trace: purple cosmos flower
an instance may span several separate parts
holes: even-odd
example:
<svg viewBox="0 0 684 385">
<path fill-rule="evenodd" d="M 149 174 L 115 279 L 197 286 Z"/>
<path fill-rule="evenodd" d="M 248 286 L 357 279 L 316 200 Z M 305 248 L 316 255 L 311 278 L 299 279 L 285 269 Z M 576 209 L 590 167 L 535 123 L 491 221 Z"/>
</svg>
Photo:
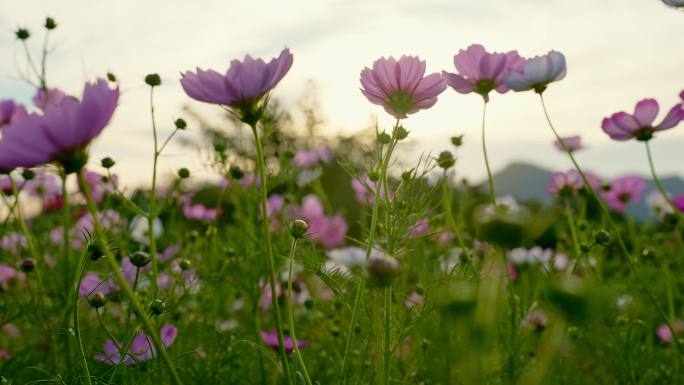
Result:
<svg viewBox="0 0 684 385">
<path fill-rule="evenodd" d="M 637 103 L 633 114 L 622 112 L 618 112 L 602 120 L 602 130 L 614 140 L 623 141 L 635 138 L 640 141 L 647 141 L 651 139 L 656 131 L 661 131 L 675 127 L 684 117 L 684 108 L 681 103 L 673 106 L 665 117 L 658 125 L 653 125 L 659 110 L 659 105 L 657 101 L 653 99 L 644 99 Z"/>
<path fill-rule="evenodd" d="M 680 195 L 672 198 L 672 200 L 675 205 L 679 210 L 679 211 L 684 213 L 684 195 Z"/>
<path fill-rule="evenodd" d="M 661 344 L 666 346 L 670 344 L 673 340 L 673 336 L 672 332 L 669 327 L 665 324 L 661 324 L 655 333 L 660 340 Z M 684 331 L 684 322 L 680 320 L 676 320 L 673 325 L 672 325 L 676 335 L 678 335 Z"/>
<path fill-rule="evenodd" d="M 549 83 L 561 80 L 565 77 L 567 71 L 565 58 L 563 54 L 556 51 L 551 51 L 547 54 L 542 56 L 536 56 L 530 59 L 525 59 L 523 65 L 509 73 L 506 78 L 506 85 L 511 89 L 515 91 L 524 91 L 533 90 L 538 93 L 542 93 L 547 87 Z"/>
<path fill-rule="evenodd" d="M 276 194 L 272 194 L 274 195 L 269 196 L 267 200 L 267 215 L 272 216 L 277 214 L 281 212 L 284 208 L 285 200 L 282 195 Z"/>
<path fill-rule="evenodd" d="M 81 101 L 68 97 L 58 106 L 48 104 L 42 114 L 17 115 L 4 129 L 0 145 L 0 168 L 7 170 L 19 167 L 31 167 L 56 161 L 60 163 L 68 173 L 79 171 L 87 160 L 86 147 L 102 130 L 108 123 L 117 105 L 119 94 L 118 88 L 110 89 L 106 80 L 101 79 L 94 83 L 87 83 Z"/>
<path fill-rule="evenodd" d="M 512 51 L 505 53 L 488 53 L 483 46 L 478 44 L 470 45 L 466 50 L 461 50 L 454 57 L 453 62 L 459 74 L 454 74 L 443 71 L 443 75 L 447 84 L 459 93 L 466 94 L 474 92 L 482 96 L 487 102 L 489 99 L 489 93 L 494 90 L 500 93 L 504 93 L 510 90 L 505 83 L 505 79 L 510 71 L 520 69 L 525 61 L 518 55 L 517 51 Z"/>
<path fill-rule="evenodd" d="M 358 203 L 369 205 L 373 205 L 375 201 L 375 195 L 376 183 L 370 180 L 369 176 L 364 176 L 359 179 L 353 179 L 351 182 L 352 189 L 354 190 L 356 199 Z M 384 187 L 380 189 L 380 194 L 384 194 Z M 393 193 L 390 192 L 390 198 L 393 197 Z"/>
<path fill-rule="evenodd" d="M 273 330 L 268 332 L 263 331 L 260 333 L 262 338 L 267 346 L 276 351 L 280 350 L 276 331 Z M 294 343 L 291 336 L 287 335 L 289 336 L 284 336 L 284 348 L 287 353 L 291 353 L 294 349 Z M 297 344 L 297 348 L 301 349 L 309 345 L 309 342 L 306 340 L 300 340 Z"/>
<path fill-rule="evenodd" d="M 274 58 L 268 64 L 261 59 L 255 59 L 247 55 L 243 61 L 233 60 L 225 76 L 213 70 L 203 70 L 197 67 L 196 72 L 187 71 L 183 73 L 180 82 L 187 95 L 196 100 L 208 103 L 227 106 L 240 111 L 242 120 L 253 117 L 248 114 L 257 112 L 258 104 L 283 78 L 291 68 L 293 61 L 293 56 L 288 49 L 284 49 L 278 58 Z"/>
<path fill-rule="evenodd" d="M 428 219 L 424 218 L 422 218 L 415 223 L 413 227 L 412 226 L 408 233 L 412 236 L 419 236 L 425 234 L 430 231 L 429 223 Z"/>
<path fill-rule="evenodd" d="M 567 148 L 572 152 L 574 152 L 584 148 L 581 142 L 581 138 L 578 134 L 574 136 L 564 137 L 560 138 Z M 561 142 L 557 140 L 554 141 L 554 145 L 557 149 L 561 151 L 565 151 Z"/>
<path fill-rule="evenodd" d="M 47 94 L 43 89 L 39 89 L 36 94 L 32 99 L 35 106 L 42 110 L 43 110 L 49 105 L 59 106 L 66 98 L 70 97 L 60 90 L 55 88 L 51 88 L 53 89 L 48 89 Z"/>
<path fill-rule="evenodd" d="M 84 170 L 84 174 L 85 180 L 88 185 L 92 195 L 94 201 L 98 204 L 102 202 L 104 198 L 106 193 L 114 193 L 116 184 L 118 181 L 118 177 L 116 174 L 112 174 L 112 178 L 110 179 L 94 171 L 88 170 Z"/>
<path fill-rule="evenodd" d="M 563 196 L 569 197 L 575 195 L 579 189 L 583 187 L 584 184 L 581 175 L 574 169 L 573 169 L 565 173 L 561 172 L 554 172 L 551 176 L 546 191 L 558 197 Z"/>
<path fill-rule="evenodd" d="M 433 106 L 437 101 L 437 96 L 445 90 L 446 86 L 442 77 L 439 73 L 434 73 L 424 76 L 426 67 L 425 61 L 421 61 L 417 56 L 404 56 L 397 61 L 392 57 L 387 58 L 382 57 L 374 62 L 372 70 L 367 67 L 362 70 L 360 80 L 362 87 L 361 91 L 370 102 L 382 106 L 391 115 L 398 119 L 404 119 L 409 114 L 415 113 L 422 109 L 427 109 Z"/>
<path fill-rule="evenodd" d="M 646 187 L 646 183 L 640 176 L 626 176 L 615 179 L 610 182 L 610 190 L 605 192 L 602 194 L 604 199 L 610 208 L 618 212 L 624 211 L 629 203 L 638 201 L 644 193 Z"/>
<path fill-rule="evenodd" d="M 326 147 L 320 147 L 320 148 L 309 150 L 302 150 L 298 151 L 292 160 L 292 164 L 298 167 L 304 168 L 313 166 L 319 163 L 329 163 L 332 159 L 332 152 Z"/>
<path fill-rule="evenodd" d="M 132 365 L 139 361 L 146 361 L 151 359 L 157 355 L 151 338 L 141 331 L 135 336 L 123 361 L 126 365 Z M 111 366 L 119 364 L 123 360 L 118 347 L 122 346 L 120 342 L 115 343 L 110 339 L 104 343 L 104 354 L 97 354 L 94 359 Z M 167 348 L 173 344 L 177 336 L 177 327 L 166 323 L 161 329 L 160 334 L 160 338 L 164 346 Z"/>
<path fill-rule="evenodd" d="M 10 123 L 13 118 L 19 114 L 26 114 L 26 110 L 23 106 L 16 104 L 16 102 L 10 99 L 0 100 L 0 127 Z"/>
<path fill-rule="evenodd" d="M 317 242 L 327 249 L 338 247 L 343 244 L 348 230 L 348 225 L 345 219 L 341 215 L 327 216 L 325 215 L 323 206 L 319 198 L 313 194 L 309 194 L 303 198 L 301 206 L 296 206 L 292 208 L 293 217 L 306 220 L 309 225 L 307 236 L 310 240 Z"/>
<path fill-rule="evenodd" d="M 63 200 L 61 188 L 61 183 L 55 175 L 45 172 L 38 172 L 34 178 L 26 182 L 23 190 L 27 192 L 30 195 L 41 199 L 43 204 L 43 212 L 48 212 L 61 209 L 63 205 Z"/>
<path fill-rule="evenodd" d="M 17 270 L 12 267 L 6 264 L 0 264 L 0 286 L 4 286 L 6 285 L 17 276 Z"/>
<path fill-rule="evenodd" d="M 96 293 L 100 293 L 104 295 L 108 295 L 112 292 L 112 288 L 108 282 L 101 280 L 98 274 L 93 272 L 87 272 L 80 284 L 79 289 L 79 298 L 85 298 L 93 295 Z"/>
</svg>

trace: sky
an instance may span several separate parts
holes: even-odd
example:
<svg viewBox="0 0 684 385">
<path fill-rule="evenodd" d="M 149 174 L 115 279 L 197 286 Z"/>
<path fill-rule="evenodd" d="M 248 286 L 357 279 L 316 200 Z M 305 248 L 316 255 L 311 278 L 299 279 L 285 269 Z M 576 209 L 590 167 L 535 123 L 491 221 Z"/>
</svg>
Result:
<svg viewBox="0 0 684 385">
<path fill-rule="evenodd" d="M 125 184 L 138 184 L 150 179 L 153 153 L 149 107 L 149 90 L 142 80 L 147 73 L 160 73 L 163 82 L 154 99 L 162 138 L 172 131 L 172 121 L 181 116 L 185 104 L 218 121 L 219 109 L 190 100 L 179 85 L 180 72 L 199 67 L 225 72 L 231 60 L 248 54 L 269 59 L 288 46 L 295 56 L 294 66 L 272 95 L 292 107 L 306 94 L 309 79 L 317 83 L 326 133 L 354 133 L 376 121 L 389 130 L 393 120 L 379 107 L 368 102 L 359 91 L 359 71 L 381 56 L 417 55 L 427 61 L 427 72 L 453 71 L 453 55 L 470 44 L 481 43 L 491 51 L 518 50 L 523 57 L 543 54 L 552 49 L 565 53 L 568 65 L 567 78 L 550 86 L 545 95 L 551 116 L 562 135 L 580 134 L 588 148 L 577 155 L 582 166 L 606 176 L 634 173 L 646 175 L 649 171 L 642 143 L 613 142 L 599 129 L 602 118 L 620 110 L 631 111 L 637 101 L 648 96 L 659 100 L 662 113 L 676 103 L 684 84 L 684 50 L 680 42 L 684 32 L 684 12 L 670 9 L 657 0 L 291 0 L 285 1 L 197 0 L 114 0 L 25 0 L 20 2 L 0 1 L 0 97 L 28 102 L 35 91 L 18 76 L 23 68 L 23 50 L 12 34 L 17 27 L 27 27 L 34 33 L 29 45 L 37 53 L 42 42 L 42 22 L 47 15 L 55 18 L 59 25 L 51 39 L 47 83 L 80 96 L 84 82 L 113 71 L 121 81 L 122 97 L 112 122 L 92 146 L 91 163 L 107 155 L 117 160 L 116 170 Z M 569 160 L 552 147 L 552 134 L 546 125 L 537 96 L 531 93 L 494 95 L 488 107 L 487 134 L 491 165 L 495 172 L 513 161 L 527 161 L 549 169 L 570 169 Z M 458 151 L 458 173 L 471 179 L 481 180 L 485 174 L 479 138 L 482 101 L 479 96 L 458 94 L 449 88 L 434 107 L 411 116 L 404 124 L 413 143 L 406 145 L 400 159 L 415 159 L 417 155 L 450 149 L 449 137 L 465 134 L 465 145 Z M 660 134 L 651 142 L 660 175 L 684 175 L 684 125 Z M 171 144 L 160 162 L 161 174 L 168 174 L 182 166 L 190 168 L 194 175 L 206 175 L 196 151 Z M 192 127 L 182 135 L 193 136 Z"/>
</svg>

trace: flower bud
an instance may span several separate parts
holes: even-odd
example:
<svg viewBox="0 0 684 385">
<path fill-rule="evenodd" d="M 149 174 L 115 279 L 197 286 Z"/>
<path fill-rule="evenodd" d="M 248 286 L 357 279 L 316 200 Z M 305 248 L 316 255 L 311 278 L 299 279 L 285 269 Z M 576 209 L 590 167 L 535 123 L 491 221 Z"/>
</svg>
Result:
<svg viewBox="0 0 684 385">
<path fill-rule="evenodd" d="M 286 159 L 290 159 L 294 158 L 295 154 L 295 152 L 291 149 L 287 148 L 283 153 L 283 154 Z"/>
<path fill-rule="evenodd" d="M 34 171 L 30 169 L 23 169 L 22 172 L 22 176 L 24 180 L 30 180 L 34 179 L 35 175 L 36 175 Z"/>
<path fill-rule="evenodd" d="M 18 28 L 15 33 L 16 38 L 23 41 L 27 40 L 30 36 L 30 33 L 28 29 L 24 28 Z"/>
<path fill-rule="evenodd" d="M 378 134 L 378 141 L 382 144 L 388 144 L 390 143 L 392 139 L 390 135 L 385 132 L 381 132 L 383 133 Z"/>
<path fill-rule="evenodd" d="M 111 168 L 115 165 L 115 161 L 110 157 L 106 157 L 101 159 L 101 166 L 106 169 L 110 169 Z"/>
<path fill-rule="evenodd" d="M 106 76 L 108 80 L 108 81 L 112 82 L 116 82 L 117 81 L 117 77 L 111 72 L 107 72 Z"/>
<path fill-rule="evenodd" d="M 88 301 L 91 306 L 96 309 L 97 309 L 105 305 L 107 301 L 107 297 L 104 294 L 100 292 L 96 292 L 91 296 L 89 297 Z"/>
<path fill-rule="evenodd" d="M 587 253 L 589 252 L 591 248 L 590 245 L 586 244 L 587 243 L 584 243 L 580 244 L 580 251 L 583 253 Z"/>
<path fill-rule="evenodd" d="M 455 160 L 451 152 L 447 151 L 442 151 L 439 155 L 437 159 L 437 163 L 439 167 L 445 170 L 446 170 L 454 166 L 455 162 Z"/>
<path fill-rule="evenodd" d="M 459 147 L 463 145 L 463 135 L 461 135 L 457 136 L 451 137 L 451 142 L 455 147 Z"/>
<path fill-rule="evenodd" d="M 368 173 L 368 177 L 372 182 L 376 182 L 378 181 L 380 177 L 378 172 L 376 171 L 371 171 Z"/>
<path fill-rule="evenodd" d="M 369 258 L 368 269 L 371 283 L 377 287 L 384 287 L 389 286 L 394 279 L 400 273 L 400 265 L 397 259 L 394 258 L 383 253 L 376 253 Z"/>
<path fill-rule="evenodd" d="M 177 129 L 182 130 L 186 129 L 187 125 L 186 121 L 184 119 L 180 118 L 176 119 L 178 120 L 175 120 L 174 124 Z"/>
<path fill-rule="evenodd" d="M 309 225 L 305 220 L 299 219 L 295 219 L 292 223 L 289 230 L 290 230 L 290 234 L 293 238 L 298 239 L 303 238 L 306 234 L 307 231 L 309 227 Z"/>
<path fill-rule="evenodd" d="M 159 75 L 155 73 L 153 74 L 149 74 L 145 76 L 144 80 L 146 84 L 152 87 L 158 86 L 161 85 L 161 79 Z"/>
<path fill-rule="evenodd" d="M 402 126 L 398 126 L 395 130 L 394 135 L 397 140 L 402 140 L 406 138 L 408 136 L 409 132 Z"/>
<path fill-rule="evenodd" d="M 35 259 L 31 258 L 27 258 L 25 259 L 24 259 L 21 265 L 21 269 L 24 273 L 28 273 L 33 272 L 36 266 L 36 262 Z"/>
<path fill-rule="evenodd" d="M 150 263 L 151 262 L 151 258 L 149 254 L 145 252 L 141 251 L 137 251 L 130 256 L 130 262 L 135 266 L 139 268 L 143 267 Z"/>
<path fill-rule="evenodd" d="M 190 177 L 190 171 L 186 168 L 182 168 L 178 170 L 178 176 L 182 179 L 186 179 Z"/>
<path fill-rule="evenodd" d="M 96 239 L 92 239 L 89 243 L 87 247 L 87 254 L 91 260 L 96 261 L 98 260 L 104 256 L 104 252 L 102 246 L 101 248 L 100 242 Z"/>
<path fill-rule="evenodd" d="M 166 310 L 166 306 L 165 302 L 159 299 L 155 299 L 150 303 L 150 308 L 151 312 L 155 315 L 160 315 Z"/>
<path fill-rule="evenodd" d="M 179 268 L 180 266 L 181 270 L 185 271 L 189 270 L 192 266 L 192 262 L 190 260 L 186 259 L 182 259 L 179 263 Z"/>
<path fill-rule="evenodd" d="M 401 177 L 404 182 L 408 182 L 412 180 L 413 178 L 413 170 L 403 171 Z"/>
<path fill-rule="evenodd" d="M 239 167 L 235 165 L 231 165 L 229 170 L 230 176 L 237 180 L 238 180 L 242 179 L 244 176 L 244 171 Z"/>
<path fill-rule="evenodd" d="M 221 141 L 215 141 L 213 144 L 214 151 L 218 153 L 223 153 L 227 150 L 227 146 L 225 142 Z"/>
<path fill-rule="evenodd" d="M 600 230 L 595 233 L 594 238 L 596 243 L 600 245 L 605 246 L 609 245 L 611 241 L 611 237 L 609 232 L 605 230 Z"/>
<path fill-rule="evenodd" d="M 57 27 L 57 23 L 55 21 L 52 17 L 47 17 L 45 21 L 44 27 L 48 30 L 53 30 Z"/>
</svg>

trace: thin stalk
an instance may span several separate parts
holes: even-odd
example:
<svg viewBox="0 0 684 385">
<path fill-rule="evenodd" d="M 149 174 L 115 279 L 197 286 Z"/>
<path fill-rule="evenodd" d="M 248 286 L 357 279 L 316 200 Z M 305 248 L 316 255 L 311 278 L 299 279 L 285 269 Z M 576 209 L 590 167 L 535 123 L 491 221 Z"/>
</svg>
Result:
<svg viewBox="0 0 684 385">
<path fill-rule="evenodd" d="M 76 281 L 73 294 L 73 311 L 74 333 L 77 343 L 79 349 L 80 359 L 82 363 L 87 385 L 92 385 L 92 382 L 87 360 L 81 337 L 79 323 L 79 290 L 80 284 L 88 264 L 88 257 L 85 253 L 80 263 L 80 267 L 77 280 Z"/>
<path fill-rule="evenodd" d="M 463 252 L 470 260 L 470 253 L 467 249 L 464 241 L 461 235 L 453 215 L 451 203 L 452 203 L 452 199 L 449 188 L 447 175 L 445 170 L 443 178 L 442 187 L 442 201 L 443 209 L 446 213 L 449 225 L 452 229 L 459 244 Z"/>
<path fill-rule="evenodd" d="M 101 314 L 100 309 L 95 309 L 98 320 L 100 325 L 103 329 L 109 338 L 114 344 L 117 349 L 121 352 L 121 348 L 119 343 L 115 338 L 109 329 L 104 322 Z M 124 355 L 120 353 L 120 357 L 124 357 Z"/>
<path fill-rule="evenodd" d="M 569 228 L 571 232 L 575 254 L 575 263 L 573 263 L 573 268 L 581 256 L 580 244 L 579 239 L 574 220 L 573 210 L 568 199 L 564 199 L 564 203 L 565 213 L 568 223 Z"/>
<path fill-rule="evenodd" d="M 300 367 L 306 383 L 308 385 L 313 385 L 304 361 L 298 346 L 298 343 L 295 331 L 293 296 L 293 275 L 295 255 L 297 240 L 298 239 L 293 237 L 290 250 L 289 261 L 288 281 L 287 298 L 289 321 L 290 336 L 293 344 L 293 351 Z"/>
<path fill-rule="evenodd" d="M 63 242 L 64 285 L 65 289 L 66 297 L 65 303 L 68 303 L 69 293 L 71 282 L 71 268 L 70 253 L 71 249 L 70 244 L 70 236 L 69 232 L 71 227 L 70 208 L 68 199 L 67 182 L 67 177 L 63 169 L 60 169 L 60 175 L 62 182 L 62 199 L 63 203 L 62 212 Z M 67 363 L 67 367 L 71 367 L 71 343 L 68 334 L 65 334 L 64 343 L 64 349 L 65 359 Z M 67 330 L 68 328 L 68 312 L 66 312 L 64 320 L 64 325 Z"/>
<path fill-rule="evenodd" d="M 342 364 L 342 369 L 339 382 L 341 385 L 348 379 L 347 372 L 349 362 L 349 358 L 358 311 L 359 306 L 366 280 L 365 273 L 359 280 L 356 290 L 354 302 L 352 309 L 352 314 L 346 341 Z M 377 183 L 374 193 L 374 201 L 368 237 L 365 260 L 365 265 L 367 265 L 375 240 L 377 227 L 378 215 L 380 203 L 380 184 Z M 380 151 L 379 160 L 381 164 L 380 175 L 380 180 L 384 180 L 392 153 L 397 142 L 393 137 L 384 157 L 382 155 L 381 149 Z M 399 126 L 400 120 L 396 121 L 393 134 Z"/>
<path fill-rule="evenodd" d="M 392 352 L 391 343 L 391 323 L 392 301 L 392 286 L 390 283 L 384 290 L 384 301 L 383 308 L 384 312 L 383 319 L 383 385 L 390 385 Z"/>
<path fill-rule="evenodd" d="M 673 213 L 678 217 L 680 224 L 684 218 L 680 210 L 671 198 L 664 188 L 655 170 L 651 149 L 650 145 L 650 141 L 645 141 L 645 145 L 651 174 L 657 189 L 673 210 Z"/>
<path fill-rule="evenodd" d="M 603 200 L 599 196 L 591 184 L 570 150 L 560 136 L 552 123 L 546 107 L 543 96 L 540 92 L 539 95 L 544 115 L 549 126 L 557 140 L 568 155 L 574 166 L 583 179 L 584 186 L 594 196 L 605 219 L 613 231 L 617 240 L 619 246 L 627 261 L 631 271 L 632 271 L 652 303 L 673 335 L 677 335 L 672 324 L 661 306 L 654 295 L 648 287 L 638 267 L 632 257 L 623 240 L 618 227 L 612 219 L 609 211 Z M 684 354 L 684 347 L 677 338 L 674 339 L 680 353 Z"/>
<path fill-rule="evenodd" d="M 169 355 L 159 336 L 158 332 L 152 325 L 139 301 L 121 272 L 121 268 L 116 260 L 114 255 L 109 246 L 108 240 L 97 215 L 97 209 L 92 197 L 90 189 L 81 170 L 78 175 L 78 180 L 82 190 L 85 194 L 88 209 L 93 219 L 93 223 L 96 235 L 103 250 L 105 256 L 104 260 L 109 264 L 115 279 L 130 302 L 134 310 L 148 334 L 152 339 L 157 352 L 159 352 L 176 385 L 184 385 L 177 373 Z"/>
<path fill-rule="evenodd" d="M 157 278 L 158 274 L 158 267 L 156 251 L 156 238 L 154 230 L 154 220 L 157 216 L 156 209 L 156 193 L 157 171 L 157 167 L 159 155 L 157 133 L 154 108 L 154 87 L 150 87 L 150 110 L 153 133 L 154 151 L 152 177 L 152 184 L 149 197 L 149 206 L 147 215 L 150 256 L 152 259 L 152 290 L 154 298 L 156 298 L 158 294 Z"/>
<path fill-rule="evenodd" d="M 496 195 L 495 191 L 493 178 L 491 170 L 489 163 L 485 136 L 486 118 L 487 103 L 485 100 L 483 103 L 483 107 L 481 123 L 481 133 L 482 147 L 486 169 L 488 177 L 489 190 L 490 200 L 494 208 L 496 208 Z"/>
<path fill-rule="evenodd" d="M 293 385 L 291 374 L 289 361 L 285 350 L 283 330 L 276 288 L 277 278 L 270 229 L 270 222 L 267 210 L 267 194 L 268 190 L 267 183 L 267 178 L 265 170 L 265 161 L 263 151 L 263 146 L 257 129 L 257 125 L 255 122 L 251 127 L 254 138 L 257 155 L 257 168 L 260 180 L 260 197 L 262 220 L 262 229 L 266 241 L 267 257 L 272 304 L 275 320 L 275 326 L 281 359 L 288 383 Z"/>
</svg>

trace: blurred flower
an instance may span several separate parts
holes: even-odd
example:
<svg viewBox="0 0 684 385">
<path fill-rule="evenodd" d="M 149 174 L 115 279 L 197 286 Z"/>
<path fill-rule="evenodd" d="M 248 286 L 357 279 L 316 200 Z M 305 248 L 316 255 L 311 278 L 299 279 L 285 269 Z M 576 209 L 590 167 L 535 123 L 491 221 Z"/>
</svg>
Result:
<svg viewBox="0 0 684 385">
<path fill-rule="evenodd" d="M 684 107 L 680 104 L 673 106 L 662 121 L 657 125 L 653 125 L 659 111 L 659 103 L 654 99 L 644 99 L 637 103 L 633 115 L 626 112 L 619 112 L 615 113 L 609 117 L 603 119 L 602 124 L 602 130 L 614 140 L 623 141 L 634 138 L 640 141 L 647 141 L 651 139 L 655 132 L 673 128 L 684 118 Z"/>
<path fill-rule="evenodd" d="M 437 241 L 439 245 L 443 246 L 447 244 L 456 238 L 454 233 L 450 231 L 441 231 L 437 237 Z"/>
<path fill-rule="evenodd" d="M 135 241 L 141 244 L 145 245 L 149 245 L 148 226 L 148 220 L 146 217 L 136 216 L 131 220 L 129 226 L 129 230 L 131 234 L 131 238 Z M 153 229 L 155 237 L 158 239 L 164 231 L 162 223 L 159 218 L 155 218 L 153 222 Z"/>
<path fill-rule="evenodd" d="M 451 87 L 459 93 L 466 94 L 474 92 L 480 95 L 487 101 L 489 100 L 489 93 L 494 90 L 500 93 L 504 93 L 510 90 L 505 83 L 506 77 L 510 71 L 519 69 L 523 65 L 524 61 L 518 54 L 516 50 L 505 53 L 488 53 L 483 46 L 478 44 L 474 44 L 469 46 L 466 50 L 461 50 L 454 56 L 453 62 L 459 74 L 454 74 L 443 71 L 443 75 L 447 85 Z"/>
<path fill-rule="evenodd" d="M 547 327 L 548 320 L 546 316 L 543 312 L 539 311 L 530 311 L 526 316 L 520 323 L 521 328 L 533 330 L 539 332 L 543 331 Z"/>
<path fill-rule="evenodd" d="M 10 266 L 6 264 L 2 263 L 0 263 L 0 286 L 5 286 L 17 276 L 17 270 Z"/>
<path fill-rule="evenodd" d="M 300 150 L 297 152 L 292 160 L 292 164 L 298 167 L 304 168 L 313 166 L 319 163 L 329 163 L 332 159 L 332 153 L 330 149 L 326 147 L 321 147 L 316 149 L 308 150 Z"/>
<path fill-rule="evenodd" d="M 669 345 L 673 340 L 673 336 L 672 332 L 669 327 L 665 324 L 661 324 L 656 332 L 657 337 L 659 338 L 662 345 Z M 684 331 L 684 322 L 680 320 L 676 320 L 672 325 L 676 336 L 679 336 L 680 333 Z"/>
<path fill-rule="evenodd" d="M 115 190 L 115 186 L 118 180 L 117 174 L 112 174 L 111 180 L 100 174 L 96 172 L 89 170 L 84 170 L 84 176 L 87 183 L 91 192 L 93 199 L 98 204 L 102 202 L 106 193 L 113 193 Z"/>
<path fill-rule="evenodd" d="M 80 284 L 79 289 L 79 297 L 82 298 L 88 297 L 96 293 L 100 293 L 106 295 L 111 293 L 112 289 L 109 283 L 105 281 L 101 280 L 98 274 L 93 272 L 87 272 Z"/>
<path fill-rule="evenodd" d="M 673 202 L 680 212 L 684 212 L 684 195 L 679 195 L 672 198 Z"/>
<path fill-rule="evenodd" d="M 359 179 L 352 179 L 351 184 L 353 190 L 354 190 L 356 199 L 359 203 L 369 205 L 373 205 L 375 201 L 375 197 L 376 183 L 370 180 L 369 176 L 364 176 Z M 381 195 L 384 194 L 384 186 L 379 192 Z M 390 200 L 393 196 L 393 193 L 390 191 Z"/>
<path fill-rule="evenodd" d="M 332 249 L 327 252 L 328 260 L 326 263 L 326 270 L 330 270 L 339 269 L 345 272 L 357 268 L 363 268 L 365 264 L 365 259 L 366 251 L 360 247 L 351 246 L 351 247 Z"/>
<path fill-rule="evenodd" d="M 181 85 L 188 96 L 198 101 L 227 106 L 239 110 L 244 114 L 251 113 L 256 104 L 281 81 L 291 68 L 293 61 L 293 56 L 288 49 L 283 49 L 278 58 L 274 58 L 268 64 L 261 59 L 255 59 L 248 55 L 242 61 L 236 60 L 231 61 L 230 66 L 225 75 L 212 70 L 205 71 L 199 68 L 195 72 L 187 71 L 182 74 Z"/>
<path fill-rule="evenodd" d="M 280 348 L 276 331 L 274 330 L 267 332 L 262 330 L 260 333 L 263 340 L 267 346 L 276 351 Z M 287 353 L 291 353 L 294 349 L 294 343 L 291 336 L 287 335 L 288 336 L 284 336 L 284 348 Z M 301 349 L 309 345 L 309 342 L 306 340 L 299 340 L 297 344 L 297 348 Z"/>
<path fill-rule="evenodd" d="M 578 134 L 574 136 L 570 136 L 561 138 L 562 141 L 568 149 L 572 152 L 574 152 L 584 148 L 581 142 L 581 138 Z M 553 145 L 560 151 L 565 151 L 560 141 L 556 140 Z"/>
<path fill-rule="evenodd" d="M 620 178 L 615 179 L 610 182 L 610 190 L 602 193 L 604 199 L 610 208 L 618 212 L 624 211 L 629 203 L 637 202 L 643 194 L 646 187 L 646 182 L 641 177 L 635 176 L 625 176 Z"/>
<path fill-rule="evenodd" d="M 508 252 L 508 260 L 513 266 L 540 265 L 546 270 L 553 268 L 557 270 L 564 270 L 567 268 L 569 260 L 565 254 L 559 252 L 555 252 L 553 249 L 536 246 L 529 249 L 521 247 L 513 249 Z"/>
<path fill-rule="evenodd" d="M 319 166 L 314 168 L 308 168 L 301 170 L 297 178 L 297 186 L 304 187 L 308 185 L 315 180 L 319 178 L 322 174 L 322 170 Z"/>
<path fill-rule="evenodd" d="M 132 365 L 140 361 L 146 361 L 151 359 L 156 356 L 156 350 L 152 341 L 145 333 L 141 332 L 135 336 L 123 361 L 126 365 Z M 122 362 L 122 358 L 119 351 L 120 342 L 116 343 L 110 339 L 105 342 L 104 349 L 104 354 L 97 354 L 94 358 L 99 361 L 111 366 L 117 365 Z M 165 324 L 161 329 L 160 334 L 160 338 L 163 345 L 167 348 L 173 344 L 177 336 L 177 328 L 169 324 Z"/>
<path fill-rule="evenodd" d="M 558 197 L 569 197 L 574 196 L 577 192 L 584 184 L 580 174 L 574 169 L 572 169 L 567 172 L 553 172 L 546 190 L 550 193 Z"/>
<path fill-rule="evenodd" d="M 20 249 L 27 246 L 27 242 L 26 237 L 22 234 L 18 232 L 11 232 L 4 234 L 0 240 L 0 249 L 8 251 L 16 255 L 19 253 Z"/>
<path fill-rule="evenodd" d="M 523 65 L 509 73 L 506 79 L 506 83 L 509 88 L 515 91 L 525 91 L 532 90 L 541 94 L 547 87 L 549 83 L 561 80 L 566 76 L 567 71 L 565 58 L 563 54 L 556 51 L 551 51 L 545 55 L 537 56 L 530 59 L 525 59 Z"/>
<path fill-rule="evenodd" d="M 645 197 L 646 204 L 649 208 L 653 214 L 653 215 L 662 220 L 666 216 L 675 212 L 672 207 L 666 198 L 658 191 L 654 190 Z"/>
<path fill-rule="evenodd" d="M 362 87 L 361 91 L 371 103 L 383 106 L 386 112 L 398 119 L 404 119 L 410 114 L 432 107 L 437 101 L 437 96 L 445 90 L 446 86 L 442 77 L 438 72 L 425 76 L 425 61 L 421 61 L 417 56 L 402 56 L 398 61 L 392 57 L 386 58 L 382 57 L 374 62 L 372 69 L 367 67 L 362 70 L 360 80 Z"/>
<path fill-rule="evenodd" d="M 58 106 L 48 104 L 42 114 L 20 115 L 3 129 L 0 144 L 0 168 L 7 170 L 19 167 L 31 167 L 56 161 L 61 164 L 68 173 L 79 171 L 87 161 L 87 147 L 91 140 L 98 136 L 108 123 L 116 108 L 119 96 L 118 88 L 110 89 L 106 80 L 100 79 L 94 83 L 86 83 L 82 100 L 67 98 Z"/>
<path fill-rule="evenodd" d="M 57 176 L 46 172 L 38 172 L 33 179 L 26 182 L 25 183 L 23 191 L 25 191 L 31 196 L 36 197 L 41 199 L 43 203 L 43 211 L 48 212 L 54 210 L 60 210 L 63 204 L 63 200 L 61 188 L 61 182 Z"/>
<path fill-rule="evenodd" d="M 425 218 L 422 218 L 415 223 L 413 227 L 409 230 L 409 234 L 412 236 L 419 236 L 427 233 L 430 229 L 429 225 L 429 221 Z"/>
<path fill-rule="evenodd" d="M 8 349 L 0 348 L 0 361 L 4 361 L 9 359 L 11 358 L 11 354 Z"/>
<path fill-rule="evenodd" d="M 47 94 L 44 89 L 39 89 L 36 93 L 32 100 L 34 105 L 43 111 L 48 105 L 59 106 L 66 98 L 70 97 L 60 90 L 55 88 L 47 89 Z"/>
<path fill-rule="evenodd" d="M 413 309 L 414 307 L 423 305 L 424 301 L 424 297 L 420 294 L 416 292 L 412 292 L 404 302 L 405 307 L 409 310 Z"/>
<path fill-rule="evenodd" d="M 310 194 L 303 198 L 301 206 L 294 206 L 292 209 L 292 217 L 305 220 L 309 225 L 307 238 L 320 244 L 326 248 L 332 248 L 337 247 L 343 244 L 348 229 L 348 225 L 345 219 L 339 214 L 332 216 L 325 216 L 324 209 L 320 200 L 316 195 Z"/>
<path fill-rule="evenodd" d="M 181 197 L 182 208 L 182 212 L 185 218 L 189 220 L 202 221 L 213 221 L 217 219 L 220 214 L 221 210 L 214 208 L 209 208 L 200 203 L 191 203 L 192 194 L 187 194 Z"/>
<path fill-rule="evenodd" d="M 260 185 L 260 180 L 258 176 L 257 176 L 253 173 L 249 172 L 244 175 L 240 181 L 240 183 L 241 187 L 245 188 L 254 187 L 259 187 Z"/>
</svg>

